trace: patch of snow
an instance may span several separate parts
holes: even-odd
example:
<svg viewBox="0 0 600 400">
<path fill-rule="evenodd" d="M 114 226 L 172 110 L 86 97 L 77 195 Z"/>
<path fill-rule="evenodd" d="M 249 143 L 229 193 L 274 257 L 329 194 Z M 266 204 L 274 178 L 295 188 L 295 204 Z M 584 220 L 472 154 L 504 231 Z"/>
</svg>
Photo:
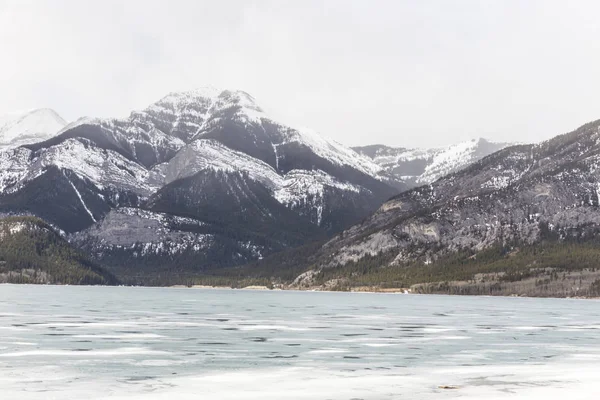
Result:
<svg viewBox="0 0 600 400">
<path fill-rule="evenodd" d="M 67 176 L 67 179 L 71 186 L 75 192 L 83 207 L 95 224 L 97 221 L 85 203 L 79 191 Z"/>
<path fill-rule="evenodd" d="M 177 154 L 167 165 L 165 171 L 166 184 L 176 180 L 191 176 L 208 169 L 216 171 L 235 172 L 244 172 L 248 174 L 249 178 L 259 182 L 272 190 L 282 186 L 282 179 L 272 167 L 260 160 L 243 153 L 232 150 L 218 142 L 210 139 L 197 139 L 182 149 Z"/>
<path fill-rule="evenodd" d="M 61 169 L 69 169 L 81 177 L 87 179 L 93 183 L 100 189 L 108 186 L 132 191 L 139 194 L 148 195 L 158 189 L 160 182 L 150 183 L 152 174 L 142 166 L 127 159 L 115 151 L 98 148 L 85 139 L 68 139 L 43 151 L 38 157 L 31 161 L 28 175 L 23 179 L 30 180 L 42 174 L 48 166 L 55 166 Z"/>
<path fill-rule="evenodd" d="M 31 151 L 24 148 L 14 148 L 16 149 L 11 149 L 0 151 L 0 192 L 4 192 L 9 188 L 15 185 L 23 179 L 29 173 L 30 163 Z"/>
<path fill-rule="evenodd" d="M 478 145 L 478 141 L 474 140 L 453 145 L 447 148 L 434 155 L 432 162 L 427 166 L 424 173 L 417 181 L 420 183 L 429 183 L 434 181 L 454 170 L 461 169 L 474 161 L 474 155 Z"/>
<path fill-rule="evenodd" d="M 293 209 L 298 206 L 309 204 L 316 210 L 316 224 L 320 225 L 323 219 L 323 211 L 326 206 L 324 196 L 326 188 L 332 188 L 350 192 L 358 193 L 362 190 L 367 190 L 355 185 L 339 181 L 330 175 L 320 170 L 312 171 L 296 170 L 292 170 L 284 176 L 282 186 L 275 190 L 274 195 L 275 199 L 281 203 Z"/>
<path fill-rule="evenodd" d="M 22 231 L 27 228 L 27 224 L 20 222 L 12 224 L 11 225 L 9 228 L 9 232 L 12 234 L 15 234 Z"/>
<path fill-rule="evenodd" d="M 382 169 L 381 167 L 368 158 L 341 144 L 333 140 L 320 135 L 316 131 L 306 128 L 288 128 L 285 133 L 283 142 L 277 145 L 293 142 L 305 146 L 312 150 L 315 154 L 331 162 L 336 165 L 351 167 L 377 179 L 380 179 L 379 174 Z"/>
</svg>

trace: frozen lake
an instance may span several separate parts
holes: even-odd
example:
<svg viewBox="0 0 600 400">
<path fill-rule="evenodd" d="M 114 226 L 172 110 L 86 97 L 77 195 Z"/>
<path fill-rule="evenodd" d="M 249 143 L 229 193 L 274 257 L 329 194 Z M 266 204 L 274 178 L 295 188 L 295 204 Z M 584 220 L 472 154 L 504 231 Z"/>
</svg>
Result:
<svg viewBox="0 0 600 400">
<path fill-rule="evenodd" d="M 540 299 L 262 291 L 149 288 L 0 285 L 0 392 L 3 399 L 333 399 L 565 399 L 598 399 L 600 390 L 600 301 Z"/>
</svg>

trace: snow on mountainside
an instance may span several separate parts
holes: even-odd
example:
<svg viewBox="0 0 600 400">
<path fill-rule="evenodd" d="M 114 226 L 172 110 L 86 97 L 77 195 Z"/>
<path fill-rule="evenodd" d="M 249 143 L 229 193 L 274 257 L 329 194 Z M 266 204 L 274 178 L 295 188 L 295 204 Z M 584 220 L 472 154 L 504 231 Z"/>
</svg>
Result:
<svg viewBox="0 0 600 400">
<path fill-rule="evenodd" d="M 263 131 L 263 137 L 253 135 L 253 139 L 269 139 L 276 169 L 279 160 L 278 147 L 292 143 L 305 146 L 317 155 L 337 165 L 348 166 L 376 178 L 381 169 L 380 165 L 348 148 L 307 128 L 295 128 L 273 119 L 258 105 L 253 97 L 246 92 L 238 91 L 219 90 L 209 87 L 181 93 L 171 93 L 156 103 L 144 110 L 133 114 L 146 115 L 150 114 L 155 116 L 155 123 L 174 135 L 179 137 L 188 142 L 195 137 L 207 136 L 211 137 L 211 133 L 220 126 L 226 117 L 240 122 L 247 127 L 253 125 Z M 279 126 L 276 132 L 267 133 L 264 125 Z"/>
<path fill-rule="evenodd" d="M 295 129 L 273 120 L 258 106 L 250 95 L 241 91 L 222 91 L 210 87 L 181 93 L 171 93 L 142 111 L 133 111 L 128 119 L 105 119 L 83 118 L 65 127 L 58 137 L 36 146 L 32 150 L 40 152 L 45 160 L 43 167 L 53 163 L 64 169 L 70 165 L 98 187 L 111 186 L 111 182 L 120 187 L 126 182 L 134 192 L 146 195 L 159 186 L 194 174 L 206 169 L 247 171 L 250 177 L 267 185 L 271 191 L 280 193 L 285 183 L 285 172 L 307 169 L 321 171 L 323 161 L 329 169 L 349 168 L 375 181 L 382 181 L 382 168 L 371 160 L 332 140 L 323 137 L 308 129 Z M 102 171 L 102 163 L 83 160 L 88 152 L 99 153 L 94 147 L 102 147 L 101 153 L 112 154 L 105 163 L 121 165 L 112 179 L 103 179 L 108 174 Z M 325 181 L 314 174 L 310 174 L 318 187 Z M 299 148 L 307 149 L 311 154 L 290 154 Z M 339 178 L 331 177 L 326 181 L 337 187 Z M 290 204 L 294 200 L 278 195 L 278 199 Z M 147 170 L 135 172 L 140 163 Z M 90 132 L 92 128 L 100 128 L 100 132 Z M 144 153 L 149 146 L 151 155 Z M 74 152 L 74 148 L 82 148 L 86 149 Z M 250 147 L 264 147 L 258 150 Z M 136 165 L 124 166 L 132 162 Z M 267 153 L 261 153 L 266 147 Z"/>
<path fill-rule="evenodd" d="M 221 90 L 208 87 L 180 93 L 171 93 L 143 110 L 132 112 L 129 118 L 123 120 L 83 118 L 65 127 L 60 133 L 65 133 L 86 125 L 98 125 L 110 131 L 120 130 L 129 135 L 142 135 L 156 146 L 156 137 L 165 135 L 171 138 L 171 147 L 177 150 L 196 138 L 214 138 L 235 150 L 240 150 L 226 141 L 231 132 L 219 132 L 221 137 L 216 136 L 215 132 L 223 129 L 223 125 L 233 121 L 248 129 L 247 138 L 242 138 L 237 134 L 232 140 L 250 139 L 254 145 L 268 145 L 269 161 L 277 169 L 278 163 L 282 156 L 278 150 L 287 145 L 295 145 L 307 147 L 311 152 L 334 165 L 352 168 L 381 181 L 382 168 L 370 159 L 343 145 L 306 128 L 295 128 L 272 118 L 259 106 L 251 95 L 242 91 Z M 254 157 L 268 161 L 261 157 Z"/>
<path fill-rule="evenodd" d="M 284 136 L 283 141 L 274 146 L 281 146 L 287 143 L 295 143 L 306 146 L 311 149 L 314 153 L 338 165 L 349 166 L 368 175 L 378 178 L 382 168 L 375 163 L 351 149 L 340 144 L 335 141 L 322 136 L 312 130 L 305 128 L 300 128 L 296 130 L 291 130 Z"/>
<path fill-rule="evenodd" d="M 275 198 L 281 203 L 286 205 L 297 203 L 306 196 L 312 195 L 321 196 L 326 186 L 352 192 L 358 192 L 360 186 L 342 182 L 320 170 L 311 171 L 293 170 L 285 174 L 278 174 L 274 168 L 267 164 L 243 153 L 232 150 L 221 144 L 211 139 L 198 139 L 178 152 L 176 156 L 169 162 L 164 170 L 166 183 L 191 176 L 208 169 L 215 171 L 238 172 L 244 172 L 250 178 L 260 183 L 273 192 Z"/>
<path fill-rule="evenodd" d="M 458 254 L 467 262 L 478 259 L 478 253 L 495 248 L 503 249 L 488 254 L 492 263 L 516 255 L 523 247 L 542 248 L 542 244 L 587 243 L 596 247 L 600 232 L 600 120 L 584 125 L 574 131 L 537 144 L 511 146 L 494 153 L 461 170 L 445 176 L 429 185 L 420 186 L 390 199 L 374 214 L 331 240 L 311 260 L 305 260 L 304 266 L 315 265 L 319 268 L 329 268 L 362 262 L 369 263 L 369 257 L 378 257 L 376 266 L 397 267 L 402 273 L 409 263 L 424 268 L 433 263 Z M 548 266 L 566 269 L 577 266 L 579 260 L 543 258 L 544 250 L 536 250 L 536 256 L 529 261 L 523 276 L 538 276 Z M 597 265 L 597 256 L 593 256 L 591 265 Z M 450 280 L 446 275 L 441 280 Z"/>
<path fill-rule="evenodd" d="M 495 152 L 509 146 L 509 143 L 495 143 L 482 139 L 459 143 L 445 148 L 429 149 L 414 149 L 396 148 L 380 145 L 367 146 L 353 148 L 358 152 L 369 157 L 384 170 L 398 179 L 406 182 L 413 186 L 429 184 L 448 174 L 458 171 Z"/>
<path fill-rule="evenodd" d="M 167 164 L 164 170 L 165 174 L 165 183 L 170 183 L 176 180 L 192 176 L 206 169 L 210 169 L 216 171 L 225 171 L 229 172 L 240 171 L 246 172 L 250 178 L 259 182 L 272 189 L 278 188 L 281 184 L 282 177 L 269 165 L 262 161 L 238 151 L 232 150 L 218 142 L 212 139 L 200 139 L 194 141 L 180 150 Z"/>
<path fill-rule="evenodd" d="M 142 110 L 132 112 L 127 118 L 113 119 L 82 118 L 68 125 L 47 140 L 0 152 L 0 212 L 38 215 L 63 230 L 82 247 L 106 261 L 142 266 L 146 262 L 139 257 L 156 257 L 156 264 L 168 269 L 173 257 L 197 257 L 202 267 L 240 264 L 344 228 L 377 209 L 381 203 L 404 188 L 372 160 L 332 140 L 324 138 L 310 130 L 294 128 L 271 118 L 247 92 L 204 88 L 180 93 L 171 93 Z M 172 239 L 172 245 L 186 251 L 173 253 L 159 243 Z M 149 221 L 161 217 L 161 230 L 154 229 Z M 196 222 L 183 223 L 174 216 L 186 216 Z M 124 244 L 120 238 L 130 234 L 132 243 Z M 109 232 L 121 232 L 118 237 Z"/>
<path fill-rule="evenodd" d="M 45 108 L 24 112 L 20 112 L 0 115 L 0 147 L 17 147 L 22 145 L 34 143 L 46 140 L 56 135 L 60 130 L 66 126 L 67 122 L 53 110 Z"/>
<path fill-rule="evenodd" d="M 253 121 L 259 123 L 261 118 L 266 117 L 261 108 L 256 105 L 254 98 L 247 93 L 242 91 L 219 90 L 213 87 L 206 87 L 184 92 L 174 92 L 169 94 L 144 110 L 135 112 L 133 114 L 145 115 L 150 114 L 155 116 L 155 123 L 164 130 L 187 141 L 203 130 L 209 120 L 212 116 L 234 107 L 236 108 L 236 114 L 247 122 Z"/>
</svg>

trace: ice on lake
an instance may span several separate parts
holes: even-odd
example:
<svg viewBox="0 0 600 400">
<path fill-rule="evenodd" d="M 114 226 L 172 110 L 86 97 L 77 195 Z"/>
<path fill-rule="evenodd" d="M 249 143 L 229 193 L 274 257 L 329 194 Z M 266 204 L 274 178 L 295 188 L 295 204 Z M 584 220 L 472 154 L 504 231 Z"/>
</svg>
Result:
<svg viewBox="0 0 600 400">
<path fill-rule="evenodd" d="M 0 285 L 0 397 L 8 399 L 417 399 L 597 399 L 600 393 L 600 302 L 592 300 L 540 299 L 263 291 L 150 288 Z"/>
</svg>

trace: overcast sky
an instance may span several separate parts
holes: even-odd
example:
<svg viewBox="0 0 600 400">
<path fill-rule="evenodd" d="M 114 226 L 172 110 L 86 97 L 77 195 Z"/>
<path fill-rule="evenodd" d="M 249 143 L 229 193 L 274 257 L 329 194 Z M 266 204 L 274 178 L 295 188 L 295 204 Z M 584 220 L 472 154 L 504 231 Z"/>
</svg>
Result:
<svg viewBox="0 0 600 400">
<path fill-rule="evenodd" d="M 309 127 L 348 145 L 378 143 L 414 147 L 440 146 L 478 137 L 501 141 L 536 141 L 569 131 L 600 116 L 600 2 L 555 0 L 393 1 L 328 1 L 126 0 L 46 0 L 0 0 L 0 113 L 37 107 L 52 107 L 70 121 L 81 116 L 119 117 L 144 107 L 168 93 L 203 86 L 244 90 L 252 94 L 263 108 L 284 121 Z"/>
</svg>

